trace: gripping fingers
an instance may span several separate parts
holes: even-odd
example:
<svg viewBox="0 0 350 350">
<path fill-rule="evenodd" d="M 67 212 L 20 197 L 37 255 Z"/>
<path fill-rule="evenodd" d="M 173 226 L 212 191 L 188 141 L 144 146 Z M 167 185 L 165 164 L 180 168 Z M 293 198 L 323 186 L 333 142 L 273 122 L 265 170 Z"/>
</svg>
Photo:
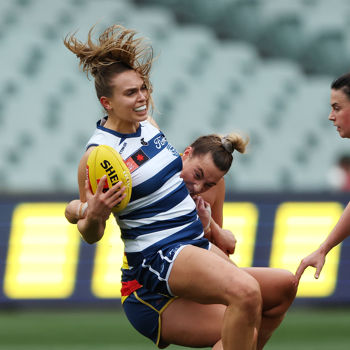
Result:
<svg viewBox="0 0 350 350">
<path fill-rule="evenodd" d="M 98 195 L 103 193 L 103 190 L 106 184 L 108 185 L 107 180 L 107 176 L 105 175 L 103 175 L 98 184 L 96 190 L 96 194 Z"/>
<path fill-rule="evenodd" d="M 204 200 L 199 196 L 197 196 L 195 200 L 196 206 L 197 206 L 197 210 L 201 210 L 205 208 L 204 204 Z"/>
<path fill-rule="evenodd" d="M 116 197 L 115 196 L 118 194 L 119 197 L 125 190 L 125 186 L 123 186 L 123 182 L 119 181 L 119 182 L 111 187 L 108 192 L 109 192 L 110 196 Z"/>
<path fill-rule="evenodd" d="M 108 193 L 112 206 L 114 206 L 121 202 L 125 197 L 126 195 L 125 191 L 125 187 L 122 182 L 119 182 L 112 187 L 110 189 L 107 193 Z"/>
<path fill-rule="evenodd" d="M 90 199 L 93 195 L 93 194 L 91 190 L 89 180 L 86 179 L 85 182 L 85 194 L 87 199 Z"/>
<path fill-rule="evenodd" d="M 115 199 L 112 203 L 112 205 L 113 207 L 120 203 L 126 196 L 126 195 L 124 192 L 122 195 Z"/>
</svg>

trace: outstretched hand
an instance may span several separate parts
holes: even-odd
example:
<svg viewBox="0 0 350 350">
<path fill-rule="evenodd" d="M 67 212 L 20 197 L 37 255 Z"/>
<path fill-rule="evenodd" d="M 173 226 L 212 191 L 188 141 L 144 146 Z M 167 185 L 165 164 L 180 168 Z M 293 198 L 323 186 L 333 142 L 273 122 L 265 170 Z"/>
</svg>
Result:
<svg viewBox="0 0 350 350">
<path fill-rule="evenodd" d="M 106 191 L 104 190 L 107 183 L 107 178 L 105 174 L 100 180 L 97 186 L 95 194 L 92 193 L 88 180 L 85 181 L 85 187 L 86 197 L 88 204 L 88 216 L 96 218 L 106 221 L 109 217 L 113 208 L 123 200 L 126 196 L 125 192 L 125 188 L 122 182 L 119 182 Z"/>
<path fill-rule="evenodd" d="M 317 269 L 314 276 L 316 280 L 317 279 L 318 279 L 323 267 L 325 263 L 325 254 L 319 249 L 318 249 L 303 259 L 302 260 L 297 270 L 295 275 L 298 281 L 299 281 L 306 268 L 310 266 L 311 266 Z"/>
</svg>

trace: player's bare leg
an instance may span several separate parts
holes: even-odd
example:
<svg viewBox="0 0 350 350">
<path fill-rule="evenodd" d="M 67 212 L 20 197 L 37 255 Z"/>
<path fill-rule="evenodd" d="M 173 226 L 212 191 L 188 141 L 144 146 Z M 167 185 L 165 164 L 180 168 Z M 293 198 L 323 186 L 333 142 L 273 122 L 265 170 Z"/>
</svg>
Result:
<svg viewBox="0 0 350 350">
<path fill-rule="evenodd" d="M 221 340 L 221 329 L 226 306 L 217 304 L 206 305 L 200 304 L 190 300 L 182 298 L 177 298 L 166 308 L 161 317 L 161 336 L 162 342 L 194 348 L 199 347 L 211 347 Z"/>
<path fill-rule="evenodd" d="M 203 249 L 191 246 L 187 246 L 181 251 L 176 259 L 171 272 L 169 280 L 169 284 L 172 291 L 175 295 L 204 304 L 221 304 L 226 306 L 223 318 L 221 334 L 222 338 L 223 349 L 228 350 L 252 350 L 254 347 L 254 336 L 256 329 L 260 329 L 262 299 L 258 282 L 251 276 L 243 270 L 238 268 L 222 257 Z"/>
<path fill-rule="evenodd" d="M 176 298 L 165 310 L 161 316 L 161 344 L 172 344 L 195 348 L 212 347 L 213 350 L 223 350 L 221 335 L 222 324 L 226 306 L 218 304 L 203 305 L 184 298 Z M 254 330 L 253 349 L 256 349 L 257 335 L 257 330 Z M 233 333 L 238 330 L 232 330 Z"/>
<path fill-rule="evenodd" d="M 255 278 L 259 283 L 263 300 L 262 319 L 258 337 L 258 344 L 257 348 L 258 350 L 262 349 L 275 330 L 281 323 L 288 309 L 294 300 L 297 290 L 297 282 L 293 274 L 286 270 L 270 268 L 246 268 L 245 270 Z"/>
</svg>

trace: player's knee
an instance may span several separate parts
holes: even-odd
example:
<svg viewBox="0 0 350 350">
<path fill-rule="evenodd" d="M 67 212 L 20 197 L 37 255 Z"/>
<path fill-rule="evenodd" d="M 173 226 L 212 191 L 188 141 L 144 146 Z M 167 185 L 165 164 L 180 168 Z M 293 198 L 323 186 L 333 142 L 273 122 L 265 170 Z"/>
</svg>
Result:
<svg viewBox="0 0 350 350">
<path fill-rule="evenodd" d="M 297 292 L 297 284 L 298 286 L 297 280 L 293 274 L 286 270 L 282 270 L 279 277 L 280 285 L 276 289 L 276 304 L 268 310 L 265 310 L 264 313 L 265 316 L 274 317 L 280 317 L 285 314 L 288 309 L 294 300 Z"/>
<path fill-rule="evenodd" d="M 262 298 L 259 284 L 253 277 L 246 279 L 245 283 L 240 286 L 238 292 L 236 291 L 235 296 L 231 299 L 231 303 L 236 304 L 240 311 L 254 318 L 261 313 L 262 302 Z"/>
<path fill-rule="evenodd" d="M 262 298 L 260 289 L 259 285 L 257 281 L 253 280 L 246 287 L 243 292 L 241 301 L 241 305 L 245 311 L 249 314 L 253 315 L 254 313 L 259 314 L 260 314 L 262 306 Z"/>
<path fill-rule="evenodd" d="M 296 295 L 298 286 L 298 282 L 295 276 L 290 272 L 286 270 L 284 273 L 284 296 L 285 300 L 287 303 L 291 303 L 294 299 Z"/>
</svg>

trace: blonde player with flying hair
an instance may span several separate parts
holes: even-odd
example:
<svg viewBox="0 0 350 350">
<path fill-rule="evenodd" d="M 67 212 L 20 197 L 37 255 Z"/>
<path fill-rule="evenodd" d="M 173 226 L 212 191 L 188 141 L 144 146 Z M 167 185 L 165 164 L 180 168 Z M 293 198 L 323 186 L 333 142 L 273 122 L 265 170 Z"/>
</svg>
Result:
<svg viewBox="0 0 350 350">
<path fill-rule="evenodd" d="M 120 228 L 125 246 L 126 267 L 123 271 L 123 284 L 131 294 L 142 287 L 149 292 L 176 299 L 169 306 L 175 305 L 178 299 L 187 302 L 187 312 L 198 310 L 190 315 L 199 321 L 205 315 L 214 317 L 212 324 L 206 323 L 207 329 L 194 329 L 185 334 L 172 323 L 166 334 L 162 331 L 159 347 L 176 341 L 186 346 L 211 346 L 215 349 L 250 349 L 262 348 L 263 344 L 258 346 L 259 331 L 264 330 L 263 319 L 263 287 L 253 274 L 239 268 L 232 263 L 225 253 L 205 238 L 203 226 L 197 214 L 196 206 L 181 176 L 183 164 L 181 157 L 168 142 L 162 132 L 151 123 L 148 117 L 148 109 L 152 103 L 151 94 L 152 90 L 149 78 L 152 60 L 152 49 L 140 38 L 136 38 L 136 33 L 120 26 L 111 26 L 99 38 L 97 44 L 93 42 L 91 29 L 86 43 L 79 42 L 73 34 L 65 39 L 65 46 L 78 57 L 83 70 L 94 77 L 97 96 L 107 115 L 98 124 L 95 132 L 87 143 L 86 151 L 79 165 L 78 176 L 81 203 L 88 203 L 84 216 L 76 218 L 79 231 L 87 242 L 93 243 L 102 238 L 106 221 L 112 209 L 123 197 L 123 189 L 119 183 L 103 194 L 103 180 L 99 184 L 95 195 L 90 194 L 85 178 L 86 161 L 93 147 L 104 143 L 115 148 L 125 160 L 136 154 L 142 155 L 140 163 L 131 173 L 133 184 L 131 200 L 126 208 L 115 215 Z M 232 160 L 231 153 L 225 168 L 219 168 L 209 154 L 201 157 L 199 179 L 205 179 L 206 186 L 212 187 L 218 184 L 230 167 Z M 285 272 L 290 286 L 294 284 L 293 276 Z M 295 287 L 291 293 L 293 299 L 295 295 Z M 221 147 L 227 152 L 221 140 Z"/>
</svg>

